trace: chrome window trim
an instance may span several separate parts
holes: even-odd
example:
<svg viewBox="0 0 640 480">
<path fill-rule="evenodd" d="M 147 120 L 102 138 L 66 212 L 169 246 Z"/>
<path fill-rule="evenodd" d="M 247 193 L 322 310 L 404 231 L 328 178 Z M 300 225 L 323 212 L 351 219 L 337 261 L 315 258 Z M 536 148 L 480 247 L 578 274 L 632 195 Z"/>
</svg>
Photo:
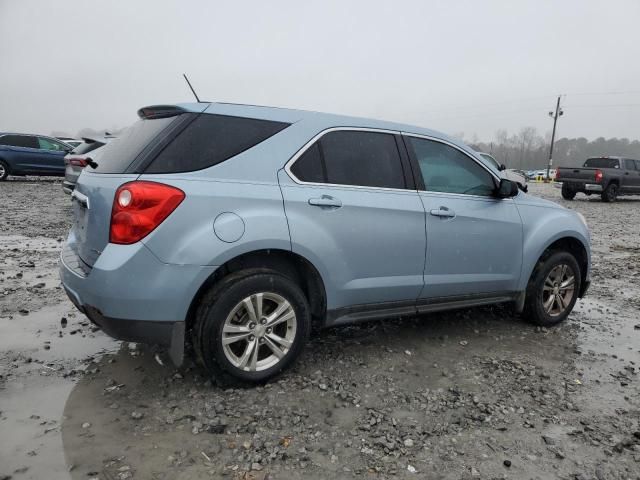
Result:
<svg viewBox="0 0 640 480">
<path fill-rule="evenodd" d="M 370 133 L 382 133 L 394 135 L 400 135 L 401 131 L 395 130 L 381 129 L 365 127 L 330 127 L 319 132 L 301 147 L 289 160 L 285 165 L 284 169 L 288 175 L 296 184 L 303 185 L 325 187 L 354 188 L 360 189 L 373 190 L 396 192 L 408 192 L 415 193 L 417 189 L 403 188 L 379 187 L 359 185 L 339 184 L 312 182 L 302 181 L 295 176 L 291 170 L 293 165 L 312 145 L 326 134 L 336 131 L 358 131 Z"/>
</svg>

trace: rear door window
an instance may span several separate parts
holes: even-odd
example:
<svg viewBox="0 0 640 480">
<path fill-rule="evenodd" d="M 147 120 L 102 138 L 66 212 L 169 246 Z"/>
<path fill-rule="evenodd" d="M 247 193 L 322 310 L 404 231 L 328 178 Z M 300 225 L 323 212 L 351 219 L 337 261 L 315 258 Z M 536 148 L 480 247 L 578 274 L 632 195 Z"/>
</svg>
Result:
<svg viewBox="0 0 640 480">
<path fill-rule="evenodd" d="M 0 138 L 0 144 L 10 146 L 16 147 L 35 148 L 39 148 L 38 140 L 35 136 L 27 135 L 5 135 Z"/>
<path fill-rule="evenodd" d="M 405 189 L 406 185 L 404 173 L 396 140 L 393 134 L 374 132 L 342 130 L 327 133 L 306 151 L 291 167 L 291 171 L 299 180 L 307 182 L 372 187 Z"/>
<path fill-rule="evenodd" d="M 636 170 L 636 166 L 634 160 L 630 159 L 625 159 L 624 161 L 625 165 L 625 169 L 630 170 Z"/>
<path fill-rule="evenodd" d="M 160 153 L 146 169 L 146 173 L 173 173 L 194 171 L 210 167 L 223 162 L 253 147 L 274 135 L 290 125 L 286 123 L 251 118 L 209 114 L 201 114 L 194 120 L 168 145 Z"/>
<path fill-rule="evenodd" d="M 313 183 L 326 183 L 326 177 L 320 149 L 320 143 L 316 142 L 301 155 L 291 168 L 291 172 L 301 181 Z"/>
</svg>

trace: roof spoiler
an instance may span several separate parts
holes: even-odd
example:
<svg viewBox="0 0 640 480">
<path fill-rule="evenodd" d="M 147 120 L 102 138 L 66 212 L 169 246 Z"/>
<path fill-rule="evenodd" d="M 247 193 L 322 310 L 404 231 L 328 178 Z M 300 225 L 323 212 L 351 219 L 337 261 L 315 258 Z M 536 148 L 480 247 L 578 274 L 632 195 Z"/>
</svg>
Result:
<svg viewBox="0 0 640 480">
<path fill-rule="evenodd" d="M 144 107 L 138 110 L 137 115 L 142 119 L 150 119 L 165 118 L 180 115 L 189 111 L 178 106 L 172 105 L 157 105 L 151 106 Z"/>
</svg>

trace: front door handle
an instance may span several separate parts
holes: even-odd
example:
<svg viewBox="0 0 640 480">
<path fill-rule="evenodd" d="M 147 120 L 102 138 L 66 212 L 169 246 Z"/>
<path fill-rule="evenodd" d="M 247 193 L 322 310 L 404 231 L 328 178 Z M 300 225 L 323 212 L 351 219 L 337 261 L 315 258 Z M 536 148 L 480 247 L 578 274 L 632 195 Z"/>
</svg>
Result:
<svg viewBox="0 0 640 480">
<path fill-rule="evenodd" d="M 308 201 L 309 205 L 322 207 L 337 208 L 342 207 L 342 202 L 338 199 L 328 195 L 323 195 L 319 198 L 310 198 Z"/>
<path fill-rule="evenodd" d="M 430 212 L 431 215 L 440 217 L 451 218 L 455 217 L 455 212 L 451 210 L 450 210 L 446 207 L 440 207 L 437 209 L 432 209 Z"/>
</svg>

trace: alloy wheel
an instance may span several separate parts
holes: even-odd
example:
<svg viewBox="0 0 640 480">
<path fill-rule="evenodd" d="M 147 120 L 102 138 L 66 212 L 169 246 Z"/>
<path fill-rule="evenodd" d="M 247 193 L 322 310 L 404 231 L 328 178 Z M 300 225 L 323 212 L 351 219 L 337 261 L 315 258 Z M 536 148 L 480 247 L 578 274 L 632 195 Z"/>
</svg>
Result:
<svg viewBox="0 0 640 480">
<path fill-rule="evenodd" d="M 225 320 L 222 330 L 222 344 L 224 353 L 228 361 L 234 366 L 239 369 L 252 372 L 265 370 L 274 366 L 281 361 L 292 347 L 296 336 L 297 322 L 295 311 L 289 301 L 277 294 L 269 292 L 261 292 L 246 297 L 233 308 Z"/>
<path fill-rule="evenodd" d="M 560 264 L 552 268 L 544 281 L 542 297 L 542 304 L 546 313 L 552 317 L 556 317 L 563 314 L 570 305 L 572 301 L 575 291 L 575 274 L 570 266 L 566 264 Z"/>
</svg>

